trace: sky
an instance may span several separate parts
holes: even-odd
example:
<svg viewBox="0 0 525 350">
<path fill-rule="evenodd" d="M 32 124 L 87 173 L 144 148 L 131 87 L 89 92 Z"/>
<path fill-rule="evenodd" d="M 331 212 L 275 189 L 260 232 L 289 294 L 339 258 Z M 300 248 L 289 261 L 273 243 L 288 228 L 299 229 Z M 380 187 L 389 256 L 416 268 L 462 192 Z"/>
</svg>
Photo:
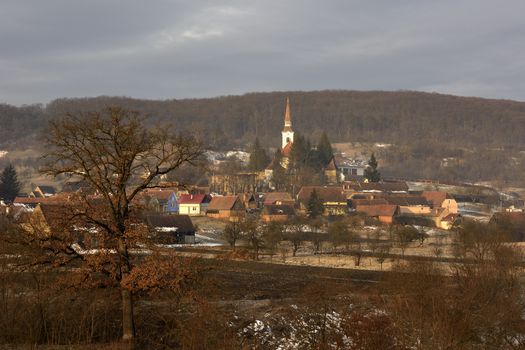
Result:
<svg viewBox="0 0 525 350">
<path fill-rule="evenodd" d="M 195 98 L 269 91 L 342 89 L 357 90 L 415 90 L 469 96 L 525 100 L 525 1 L 521 0 L 297 0 L 179 1 L 157 0 L 2 0 L 0 4 L 0 102 L 17 105 L 49 102 L 55 98 L 109 95 L 151 99 Z"/>
</svg>

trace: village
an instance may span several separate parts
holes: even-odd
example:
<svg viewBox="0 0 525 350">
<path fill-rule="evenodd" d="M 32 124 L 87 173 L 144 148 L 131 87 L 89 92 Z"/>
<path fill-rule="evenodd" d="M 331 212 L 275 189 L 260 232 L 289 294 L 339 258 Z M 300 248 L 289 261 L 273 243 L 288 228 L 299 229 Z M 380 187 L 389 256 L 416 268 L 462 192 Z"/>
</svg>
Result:
<svg viewBox="0 0 525 350">
<path fill-rule="evenodd" d="M 335 152 L 324 134 L 318 146 L 312 146 L 302 138 L 295 142 L 290 101 L 286 99 L 282 141 L 271 160 L 256 142 L 251 153 L 243 153 L 245 167 L 231 166 L 231 162 L 244 163 L 236 155 L 244 152 L 232 152 L 234 156 L 219 158 L 215 155 L 207 169 L 197 168 L 199 182 L 187 184 L 165 176 L 151 188 L 144 189 L 131 203 L 141 221 L 156 233 L 153 242 L 190 252 L 193 246 L 199 253 L 204 248 L 221 255 L 237 249 L 236 257 L 296 264 L 381 270 L 400 259 L 432 257 L 444 261 L 455 258 L 455 228 L 465 219 L 507 227 L 512 241 L 523 241 L 525 216 L 523 199 L 516 193 L 503 193 L 486 186 L 429 181 L 406 181 L 381 178 L 377 160 L 372 153 L 369 159 L 347 157 L 344 153 Z M 82 255 L 105 247 L 92 232 L 63 221 L 65 214 L 80 196 L 95 202 L 103 196 L 87 182 L 68 180 L 59 191 L 52 185 L 37 185 L 28 193 L 18 193 L 12 201 L 1 201 L 0 212 L 12 217 L 28 232 L 62 230 L 68 225 L 71 236 L 76 237 L 75 246 Z M 313 168 L 301 167 L 312 159 L 320 159 Z M 306 148 L 306 155 L 298 155 L 300 147 Z M 304 177 L 304 170 L 317 173 Z"/>
</svg>

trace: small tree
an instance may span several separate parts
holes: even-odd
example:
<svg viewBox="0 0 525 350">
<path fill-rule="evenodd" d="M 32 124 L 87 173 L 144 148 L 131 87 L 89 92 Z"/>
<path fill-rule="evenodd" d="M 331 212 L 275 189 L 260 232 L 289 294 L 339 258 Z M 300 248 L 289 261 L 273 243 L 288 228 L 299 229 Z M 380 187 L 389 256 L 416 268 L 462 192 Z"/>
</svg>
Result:
<svg viewBox="0 0 525 350">
<path fill-rule="evenodd" d="M 20 183 L 18 182 L 17 175 L 15 168 L 11 165 L 6 166 L 0 176 L 0 197 L 7 201 L 12 202 L 18 194 L 20 190 Z"/>
<path fill-rule="evenodd" d="M 368 160 L 368 165 L 366 169 L 365 168 L 364 176 L 368 181 L 373 182 L 379 182 L 381 177 L 380 178 L 380 173 L 378 170 L 378 163 L 375 157 L 376 156 L 373 152 L 369 161 Z"/>
<path fill-rule="evenodd" d="M 264 169 L 268 165 L 270 161 L 268 156 L 265 150 L 260 145 L 259 140 L 260 139 L 256 138 L 250 154 L 249 161 L 249 169 L 253 171 L 260 171 Z"/>
<path fill-rule="evenodd" d="M 259 256 L 259 252 L 263 244 L 263 233 L 259 226 L 259 222 L 254 218 L 250 217 L 243 221 L 241 226 L 243 234 L 248 242 L 250 246 L 255 252 L 255 260 L 258 260 Z"/>
<path fill-rule="evenodd" d="M 335 253 L 336 248 L 341 245 L 345 245 L 346 249 L 348 250 L 349 245 L 352 240 L 352 236 L 350 232 L 346 223 L 342 221 L 336 221 L 329 226 L 328 231 L 328 235 L 329 239 L 332 244 Z"/>
<path fill-rule="evenodd" d="M 232 250 L 235 250 L 236 246 L 236 242 L 241 238 L 243 233 L 242 230 L 242 224 L 238 221 L 232 221 L 227 224 L 223 232 L 223 236 L 225 240 L 229 243 Z"/>
<path fill-rule="evenodd" d="M 272 260 L 277 247 L 282 240 L 282 233 L 283 227 L 281 223 L 273 221 L 265 225 L 263 229 L 263 238 L 264 244 Z"/>
<path fill-rule="evenodd" d="M 378 246 L 376 250 L 376 260 L 379 264 L 380 262 L 380 268 L 382 271 L 384 261 L 386 260 L 390 252 L 391 245 L 389 244 L 382 244 Z"/>
<path fill-rule="evenodd" d="M 297 252 L 303 243 L 306 239 L 306 236 L 304 228 L 306 223 L 302 219 L 296 218 L 289 226 L 288 224 L 288 229 L 285 235 L 285 239 L 289 240 L 292 245 L 292 256 L 295 257 Z"/>
<path fill-rule="evenodd" d="M 310 219 L 309 221 L 309 225 L 311 228 L 311 241 L 313 245 L 314 249 L 314 254 L 316 254 L 320 253 L 323 241 L 325 241 L 325 236 L 321 233 L 319 231 L 322 225 L 322 221 L 321 220 L 317 218 L 318 219 Z"/>
<path fill-rule="evenodd" d="M 333 152 L 331 144 L 326 133 L 326 132 L 323 131 L 319 140 L 317 147 L 318 152 L 323 165 L 324 166 L 326 166 L 333 156 Z"/>
<path fill-rule="evenodd" d="M 398 247 L 402 250 L 402 256 L 404 256 L 405 251 L 411 242 L 419 238 L 420 234 L 418 230 L 412 226 L 400 226 L 395 229 L 394 232 L 396 239 Z"/>
<path fill-rule="evenodd" d="M 310 194 L 307 204 L 307 209 L 308 217 L 312 219 L 314 219 L 320 215 L 324 212 L 324 208 L 322 200 L 318 195 L 317 191 L 314 189 Z"/>
</svg>

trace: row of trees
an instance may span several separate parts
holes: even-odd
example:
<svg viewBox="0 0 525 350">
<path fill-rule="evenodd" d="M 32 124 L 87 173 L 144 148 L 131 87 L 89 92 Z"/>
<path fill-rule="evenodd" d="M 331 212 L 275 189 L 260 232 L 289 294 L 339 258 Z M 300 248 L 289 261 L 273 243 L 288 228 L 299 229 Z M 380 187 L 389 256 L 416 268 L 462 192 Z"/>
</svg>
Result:
<svg viewBox="0 0 525 350">
<path fill-rule="evenodd" d="M 260 252 L 263 250 L 272 257 L 279 249 L 284 256 L 291 249 L 292 256 L 296 256 L 297 252 L 308 245 L 314 254 L 318 254 L 323 250 L 323 246 L 327 244 L 331 247 L 332 252 L 347 253 L 352 254 L 356 266 L 360 265 L 362 257 L 366 255 L 372 255 L 381 265 L 390 255 L 392 247 L 396 247 L 404 257 L 405 249 L 414 242 L 419 240 L 421 245 L 427 236 L 412 226 L 392 226 L 388 233 L 379 228 L 371 235 L 362 236 L 362 230 L 363 218 L 356 216 L 346 218 L 326 223 L 322 218 L 296 218 L 288 222 L 279 222 L 273 221 L 265 223 L 260 221 L 255 217 L 251 216 L 242 220 L 229 222 L 223 232 L 223 239 L 229 244 L 231 249 L 235 250 L 240 242 L 246 247 L 253 251 L 255 260 L 259 258 Z"/>
</svg>

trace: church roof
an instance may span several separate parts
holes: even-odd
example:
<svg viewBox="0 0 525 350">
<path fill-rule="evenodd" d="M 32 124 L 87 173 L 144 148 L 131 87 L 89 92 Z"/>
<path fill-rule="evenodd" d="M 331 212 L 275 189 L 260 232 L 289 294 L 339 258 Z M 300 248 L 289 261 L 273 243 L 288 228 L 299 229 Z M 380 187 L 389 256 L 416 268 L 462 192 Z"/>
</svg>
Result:
<svg viewBox="0 0 525 350">
<path fill-rule="evenodd" d="M 282 150 L 282 152 L 281 152 L 283 157 L 290 157 L 291 152 L 293 144 L 292 142 L 288 142 Z"/>
</svg>

